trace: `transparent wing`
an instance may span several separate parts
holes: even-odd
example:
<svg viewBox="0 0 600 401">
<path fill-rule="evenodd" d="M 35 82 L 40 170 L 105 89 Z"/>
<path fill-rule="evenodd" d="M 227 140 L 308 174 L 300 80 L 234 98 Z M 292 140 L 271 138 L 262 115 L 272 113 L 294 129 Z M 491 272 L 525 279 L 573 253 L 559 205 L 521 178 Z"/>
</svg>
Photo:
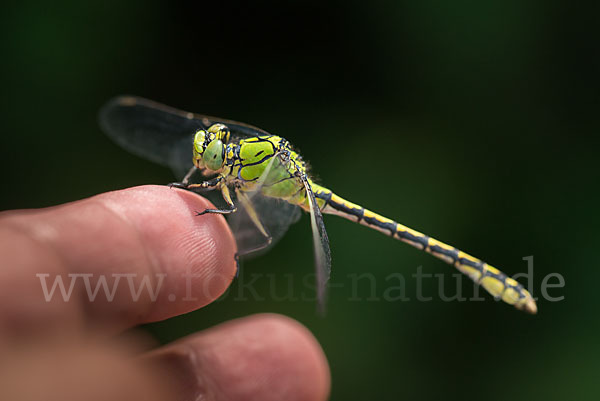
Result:
<svg viewBox="0 0 600 401">
<path fill-rule="evenodd" d="M 280 182 L 283 176 L 292 179 L 279 155 L 274 155 L 269 161 L 264 171 L 257 181 L 252 191 L 235 190 L 235 201 L 238 211 L 228 216 L 228 222 L 236 238 L 239 253 L 242 255 L 255 254 L 271 247 L 284 235 L 290 225 L 299 220 L 301 213 L 300 208 L 281 199 L 265 196 L 262 191 L 275 183 Z"/>
<path fill-rule="evenodd" d="M 168 155 L 168 159 L 166 165 L 170 167 L 177 180 L 181 181 L 183 178 L 190 170 L 193 166 L 192 154 L 193 150 L 193 139 L 194 135 L 190 135 L 190 136 L 182 138 L 174 143 Z M 195 175 L 196 176 L 200 175 L 198 171 Z"/>
<path fill-rule="evenodd" d="M 222 123 L 228 126 L 233 136 L 242 137 L 261 135 L 268 135 L 267 131 L 242 123 L 183 111 L 143 98 L 131 96 L 119 96 L 112 99 L 103 106 L 99 114 L 100 126 L 107 135 L 120 146 L 132 153 L 149 160 L 171 168 L 179 179 L 192 167 L 192 153 L 193 135 L 200 128 L 206 129 L 214 123 Z"/>
<path fill-rule="evenodd" d="M 189 113 L 182 112 L 154 102 L 136 97 L 120 96 L 109 101 L 100 111 L 99 118 L 101 127 L 106 134 L 120 146 L 132 153 L 159 164 L 171 167 L 178 175 L 187 165 L 192 166 L 192 152 L 193 136 L 196 130 L 205 127 L 201 119 L 195 117 Z"/>
<path fill-rule="evenodd" d="M 328 237 L 323 220 L 323 216 L 317 203 L 311 186 L 306 176 L 304 174 L 300 177 L 306 191 L 310 209 L 311 226 L 313 235 L 313 240 L 315 263 L 315 270 L 318 307 L 321 314 L 325 314 L 325 308 L 327 292 L 327 283 L 329 279 L 331 270 L 331 255 Z"/>
<path fill-rule="evenodd" d="M 301 215 L 301 211 L 299 207 L 291 204 L 283 200 L 264 196 L 261 194 L 256 194 L 250 198 L 250 207 L 236 198 L 235 200 L 238 210 L 227 217 L 229 224 L 236 239 L 239 254 L 243 256 L 251 255 L 256 256 L 269 249 L 278 242 L 288 229 L 290 225 L 298 221 Z M 251 216 L 254 211 L 267 234 L 261 230 L 255 223 Z"/>
</svg>

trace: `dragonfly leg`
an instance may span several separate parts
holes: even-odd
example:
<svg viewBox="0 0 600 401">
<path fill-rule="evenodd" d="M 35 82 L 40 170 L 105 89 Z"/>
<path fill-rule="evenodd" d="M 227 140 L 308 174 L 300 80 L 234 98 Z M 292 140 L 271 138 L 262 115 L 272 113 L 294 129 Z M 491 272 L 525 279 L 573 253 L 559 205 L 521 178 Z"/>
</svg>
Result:
<svg viewBox="0 0 600 401">
<path fill-rule="evenodd" d="M 236 254 L 238 257 L 247 255 L 267 248 L 272 242 L 272 238 L 269 234 L 265 239 L 264 243 L 255 247 L 251 249 L 246 250 L 242 253 L 238 253 Z"/>
<path fill-rule="evenodd" d="M 239 277 L 240 269 L 240 256 L 238 252 L 236 252 L 234 256 L 235 263 L 236 265 L 236 269 L 235 278 L 237 278 Z"/>
<path fill-rule="evenodd" d="M 260 220 L 260 219 L 250 200 L 246 194 L 238 189 L 236 189 L 236 194 L 237 198 L 243 205 L 248 215 L 253 223 L 258 229 L 265 239 L 265 242 L 257 247 L 247 251 L 243 254 L 246 254 L 261 250 L 269 246 L 272 242 L 272 237 L 267 231 Z"/>
<path fill-rule="evenodd" d="M 224 199 L 227 204 L 227 208 L 221 209 L 207 209 L 201 212 L 196 212 L 198 216 L 206 214 L 227 214 L 234 213 L 237 209 L 234 203 L 231 198 L 230 194 L 229 189 L 226 185 L 220 185 L 222 195 Z M 191 184 L 188 188 L 193 186 Z M 198 184 L 192 184 L 195 185 L 200 185 Z M 221 178 L 220 176 L 216 178 Z"/>
<path fill-rule="evenodd" d="M 271 235 L 267 231 L 262 223 L 247 194 L 244 192 L 236 188 L 236 194 L 238 201 L 242 204 L 243 208 L 252 222 L 259 231 L 262 236 L 264 237 L 264 241 L 249 249 L 246 249 L 242 252 L 237 252 L 236 255 L 239 261 L 239 257 L 243 256 L 268 248 L 271 244 L 273 239 Z"/>
<path fill-rule="evenodd" d="M 196 166 L 193 166 L 184 177 L 181 183 L 182 184 L 188 187 L 189 181 L 192 176 L 198 169 Z"/>
<path fill-rule="evenodd" d="M 187 189 L 193 191 L 198 190 L 209 189 L 209 190 L 218 188 L 225 177 L 220 176 L 220 175 L 210 180 L 204 181 L 200 183 L 194 184 L 187 184 L 179 183 L 179 185 L 186 185 L 182 188 Z"/>
<path fill-rule="evenodd" d="M 174 188 L 187 189 L 188 185 L 182 182 L 171 182 L 173 183 L 169 183 L 168 186 L 170 188 Z"/>
<path fill-rule="evenodd" d="M 176 188 L 187 189 L 189 186 L 189 181 L 192 176 L 198 169 L 196 166 L 193 166 L 186 174 L 181 182 L 176 182 L 170 183 L 167 185 L 171 188 L 175 187 Z"/>
</svg>

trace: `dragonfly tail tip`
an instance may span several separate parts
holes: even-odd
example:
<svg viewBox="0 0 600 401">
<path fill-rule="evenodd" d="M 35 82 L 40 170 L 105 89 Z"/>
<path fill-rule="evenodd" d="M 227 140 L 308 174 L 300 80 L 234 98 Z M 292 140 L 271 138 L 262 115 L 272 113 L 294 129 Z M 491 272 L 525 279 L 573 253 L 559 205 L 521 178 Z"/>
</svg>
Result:
<svg viewBox="0 0 600 401">
<path fill-rule="evenodd" d="M 518 308 L 528 313 L 533 315 L 537 314 L 537 310 L 538 311 L 535 301 L 531 298 L 530 298 Z"/>
</svg>

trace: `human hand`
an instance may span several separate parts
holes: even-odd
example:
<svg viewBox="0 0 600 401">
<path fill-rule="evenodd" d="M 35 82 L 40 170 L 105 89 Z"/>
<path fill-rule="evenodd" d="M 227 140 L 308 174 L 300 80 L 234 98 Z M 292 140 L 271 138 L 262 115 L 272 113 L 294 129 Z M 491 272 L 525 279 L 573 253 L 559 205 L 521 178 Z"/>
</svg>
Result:
<svg viewBox="0 0 600 401">
<path fill-rule="evenodd" d="M 209 201 L 189 192 L 154 186 L 144 186 L 100 195 L 84 200 L 45 209 L 0 212 L 0 399 L 13 400 L 163 400 L 324 400 L 328 397 L 330 382 L 327 362 L 320 347 L 308 330 L 291 319 L 276 315 L 257 315 L 228 322 L 150 351 L 143 337 L 116 335 L 127 329 L 143 323 L 158 321 L 197 309 L 213 301 L 226 290 L 235 274 L 235 242 L 223 217 L 197 218 L 194 211 L 210 208 Z M 58 277 L 62 280 L 68 297 L 64 298 L 58 286 L 49 294 Z M 135 301 L 131 288 L 143 289 Z M 97 295 L 92 301 L 89 294 L 97 288 Z M 157 289 L 160 282 L 160 291 L 153 295 L 149 288 Z M 115 293 L 110 301 L 108 295 L 113 289 Z"/>
</svg>

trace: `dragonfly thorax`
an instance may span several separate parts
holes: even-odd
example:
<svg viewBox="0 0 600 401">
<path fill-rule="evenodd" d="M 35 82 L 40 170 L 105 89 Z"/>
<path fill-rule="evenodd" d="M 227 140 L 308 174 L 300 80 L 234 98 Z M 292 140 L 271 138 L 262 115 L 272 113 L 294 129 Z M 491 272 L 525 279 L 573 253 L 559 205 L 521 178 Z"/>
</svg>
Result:
<svg viewBox="0 0 600 401">
<path fill-rule="evenodd" d="M 193 154 L 194 165 L 199 168 L 217 171 L 221 169 L 225 162 L 225 149 L 230 137 L 230 132 L 227 126 L 223 124 L 214 124 L 206 130 L 198 130 L 195 135 L 194 139 Z"/>
</svg>

